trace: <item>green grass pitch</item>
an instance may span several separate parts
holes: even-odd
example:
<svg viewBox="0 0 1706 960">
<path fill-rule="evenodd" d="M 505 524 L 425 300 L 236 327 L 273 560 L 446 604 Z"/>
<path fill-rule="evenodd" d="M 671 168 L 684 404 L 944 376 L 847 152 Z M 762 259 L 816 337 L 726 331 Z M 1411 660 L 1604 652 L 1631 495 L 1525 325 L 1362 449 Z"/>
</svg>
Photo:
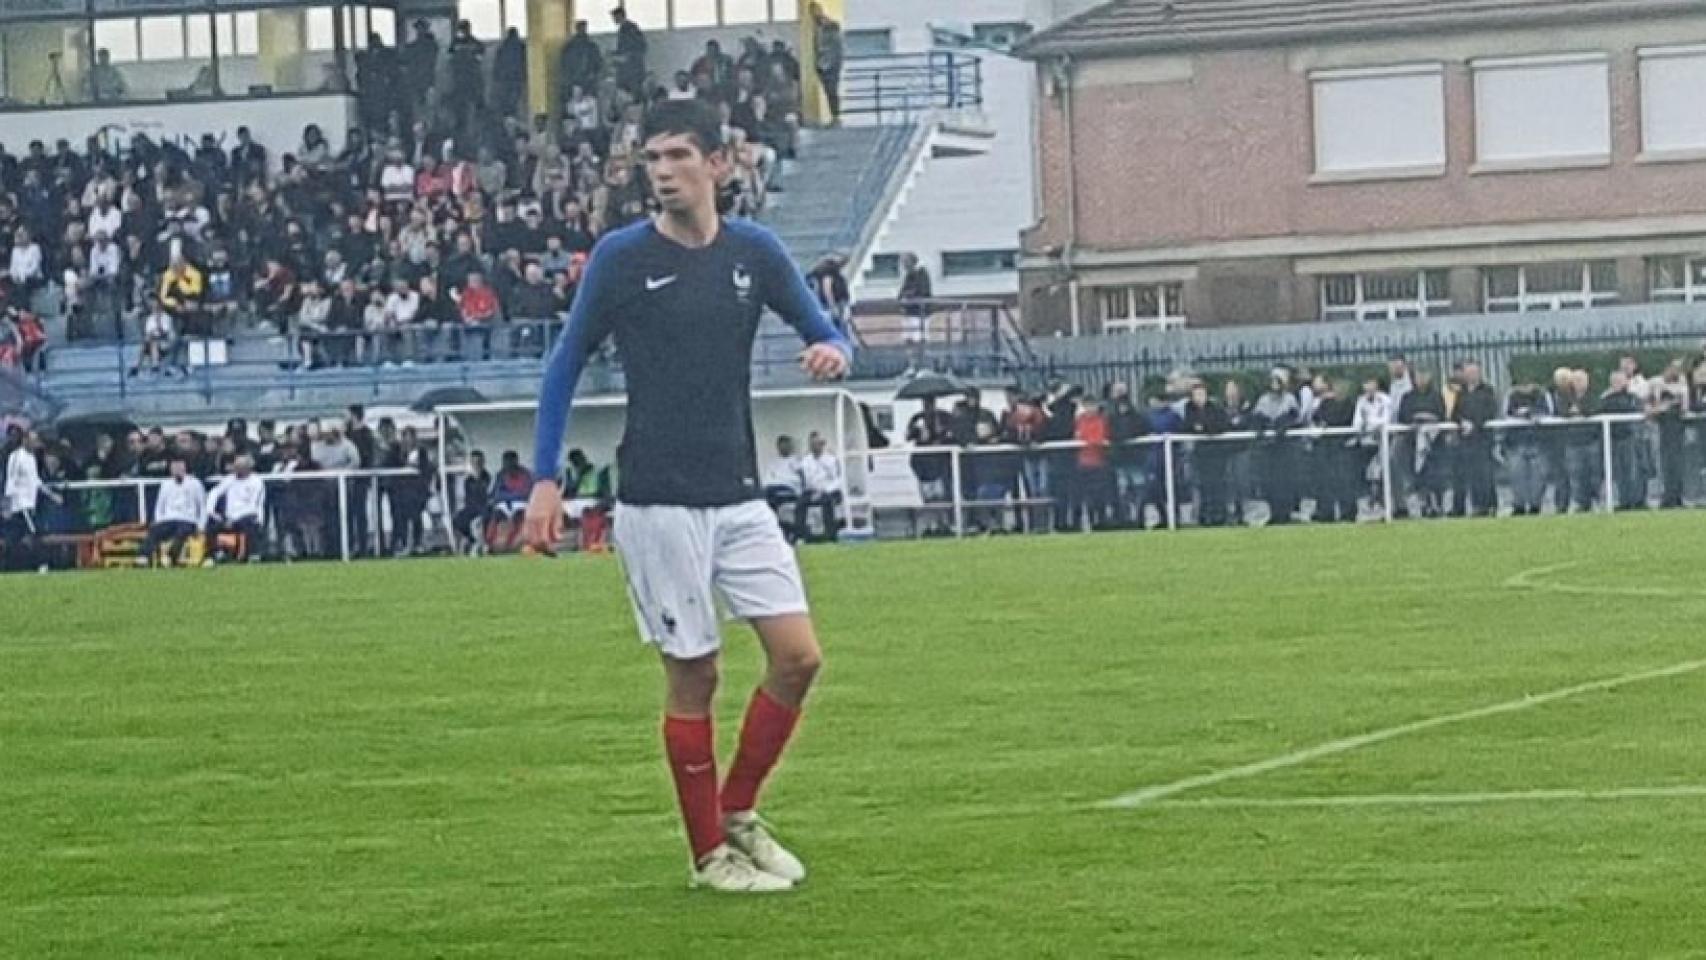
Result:
<svg viewBox="0 0 1706 960">
<path fill-rule="evenodd" d="M 1414 732 L 1182 792 L 1136 810 L 1100 806 L 1120 795 L 1422 720 L 1706 658 L 1706 515 L 1664 515 L 1004 540 L 810 549 L 804 559 L 828 654 L 827 672 L 764 807 L 814 872 L 805 890 L 775 899 L 731 899 L 685 890 L 685 855 L 658 739 L 659 670 L 636 640 L 614 561 L 599 560 L 383 563 L 5 578 L 0 598 L 0 957 L 876 957 L 1701 956 L 1706 940 L 1706 670 L 1691 669 Z M 746 632 L 732 630 L 718 727 L 725 762 L 760 656 Z M 1354 798 L 1342 806 L 1287 805 L 1296 798 Z"/>
</svg>

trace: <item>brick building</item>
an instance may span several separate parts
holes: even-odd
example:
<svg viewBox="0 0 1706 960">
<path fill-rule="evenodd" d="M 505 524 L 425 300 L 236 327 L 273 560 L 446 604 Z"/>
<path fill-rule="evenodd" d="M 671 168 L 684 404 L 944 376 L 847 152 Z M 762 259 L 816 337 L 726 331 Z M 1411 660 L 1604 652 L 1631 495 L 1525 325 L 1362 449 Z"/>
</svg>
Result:
<svg viewBox="0 0 1706 960">
<path fill-rule="evenodd" d="M 1022 237 L 1021 296 L 1032 329 L 1084 331 L 1327 320 L 1397 320 L 1426 315 L 1553 310 L 1612 303 L 1706 299 L 1706 3 L 1683 0 L 1115 0 L 1037 34 L 1022 51 L 1037 64 L 1037 224 Z"/>
</svg>

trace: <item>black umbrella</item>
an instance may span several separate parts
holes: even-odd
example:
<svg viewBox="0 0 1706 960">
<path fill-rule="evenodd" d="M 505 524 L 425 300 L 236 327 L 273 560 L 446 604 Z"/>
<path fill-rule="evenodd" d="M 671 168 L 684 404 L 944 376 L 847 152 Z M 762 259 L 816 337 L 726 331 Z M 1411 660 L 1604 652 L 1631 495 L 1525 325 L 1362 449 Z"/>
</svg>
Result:
<svg viewBox="0 0 1706 960">
<path fill-rule="evenodd" d="M 456 386 L 433 389 L 421 395 L 411 406 L 411 410 L 420 413 L 430 413 L 441 407 L 482 404 L 488 402 L 487 398 L 477 390 L 469 387 Z"/>
<path fill-rule="evenodd" d="M 957 378 L 946 374 L 928 372 L 917 375 L 900 388 L 894 398 L 898 400 L 922 400 L 970 393 L 972 388 Z"/>
</svg>

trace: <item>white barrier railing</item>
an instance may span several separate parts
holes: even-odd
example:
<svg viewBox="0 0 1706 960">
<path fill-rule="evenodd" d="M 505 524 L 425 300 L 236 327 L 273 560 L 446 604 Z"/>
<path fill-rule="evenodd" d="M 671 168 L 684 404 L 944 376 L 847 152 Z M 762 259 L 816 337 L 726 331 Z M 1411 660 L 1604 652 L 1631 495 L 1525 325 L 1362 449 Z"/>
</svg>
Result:
<svg viewBox="0 0 1706 960">
<path fill-rule="evenodd" d="M 1144 468 L 1162 482 L 1161 521 L 1171 530 L 1181 526 L 1181 512 L 1200 485 L 1182 491 L 1181 465 L 1199 446 L 1215 444 L 1239 445 L 1243 452 L 1278 443 L 1297 445 L 1293 449 L 1319 449 L 1322 441 L 1363 446 L 1379 466 L 1379 495 L 1368 498 L 1387 523 L 1408 512 L 1410 491 L 1395 490 L 1395 476 L 1408 477 L 1410 470 L 1393 470 L 1401 437 L 1463 435 L 1465 431 L 1455 422 L 1422 425 L 1387 424 L 1375 429 L 1299 427 L 1284 430 L 1238 431 L 1215 434 L 1169 433 L 1104 446 L 1111 458 L 1120 448 L 1145 450 L 1160 461 Z M 1544 437 L 1549 432 L 1574 430 L 1576 444 L 1581 444 L 1581 430 L 1592 429 L 1597 435 L 1591 440 L 1597 459 L 1594 500 L 1603 512 L 1615 512 L 1619 503 L 1637 497 L 1644 504 L 1650 500 L 1651 473 L 1643 473 L 1640 491 L 1619 491 L 1619 454 L 1657 461 L 1651 454 L 1656 418 L 1639 413 L 1572 418 L 1548 417 L 1490 420 L 1481 427 L 1493 435 L 1487 448 L 1477 448 L 1475 456 L 1495 457 L 1500 442 L 1509 444 L 1512 431 L 1540 431 L 1542 443 L 1569 444 L 1569 437 Z M 1002 455 L 1049 459 L 1060 466 L 1087 445 L 1077 441 L 1059 441 L 1027 445 L 995 444 L 970 446 L 893 447 L 848 454 L 848 476 L 865 475 L 867 484 L 878 460 L 893 458 L 945 457 L 947 490 L 938 500 L 920 494 L 916 502 L 871 500 L 875 512 L 947 510 L 955 536 L 966 534 L 967 466 L 980 458 Z M 1021 468 L 1007 493 L 1005 508 L 1021 511 L 1038 493 L 1024 488 L 1026 472 Z M 1706 424 L 1706 416 L 1689 415 L 1679 418 L 1683 430 Z M 1470 492 L 1461 487 L 1461 477 L 1452 477 L 1449 487 L 1460 501 Z M 1549 461 L 1544 486 L 1551 487 L 1565 479 L 1550 474 L 1557 466 Z M 972 506 L 987 509 L 992 504 L 973 500 Z M 1305 474 L 1318 464 L 1306 464 L 1298 471 Z M 868 492 L 849 490 L 849 499 Z M 1495 501 L 1503 500 L 1494 486 Z M 1299 503 L 1313 498 L 1303 493 Z M 1477 513 L 1487 505 L 1476 503 Z M 1454 449 L 1463 450 L 1461 438 Z M 1578 493 L 1572 502 L 1583 502 Z"/>
</svg>

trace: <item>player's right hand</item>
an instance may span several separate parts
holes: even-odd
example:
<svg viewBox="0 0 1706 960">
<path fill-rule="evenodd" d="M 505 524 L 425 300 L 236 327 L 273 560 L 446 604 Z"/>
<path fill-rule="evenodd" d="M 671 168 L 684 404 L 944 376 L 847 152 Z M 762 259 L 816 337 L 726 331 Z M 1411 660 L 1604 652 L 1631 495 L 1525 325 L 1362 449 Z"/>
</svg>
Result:
<svg viewBox="0 0 1706 960">
<path fill-rule="evenodd" d="M 558 483 L 552 480 L 540 480 L 533 486 L 524 520 L 524 539 L 526 546 L 553 557 L 562 535 L 563 521 L 562 495 Z"/>
</svg>

